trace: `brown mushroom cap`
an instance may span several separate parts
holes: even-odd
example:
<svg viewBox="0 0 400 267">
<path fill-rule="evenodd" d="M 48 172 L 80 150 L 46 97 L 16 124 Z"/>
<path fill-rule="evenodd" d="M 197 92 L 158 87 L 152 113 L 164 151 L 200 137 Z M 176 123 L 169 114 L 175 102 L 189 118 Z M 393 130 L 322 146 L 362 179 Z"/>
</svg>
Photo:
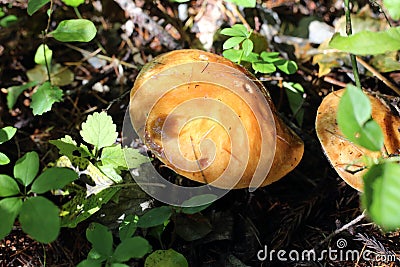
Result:
<svg viewBox="0 0 400 267">
<path fill-rule="evenodd" d="M 324 152 L 331 164 L 342 179 L 348 184 L 359 191 L 363 191 L 363 176 L 367 170 L 362 168 L 366 166 L 362 161 L 363 155 L 373 158 L 378 158 L 382 156 L 381 152 L 373 152 L 357 145 L 347 140 L 339 130 L 336 119 L 337 110 L 340 99 L 345 90 L 343 89 L 331 93 L 326 96 L 319 107 L 316 120 L 316 131 Z M 372 118 L 379 124 L 383 131 L 384 137 L 384 145 L 388 154 L 392 154 L 399 153 L 400 143 L 400 118 L 393 115 L 388 107 L 378 99 L 368 94 L 370 100 L 372 109 Z"/>
<path fill-rule="evenodd" d="M 279 179 L 293 169 L 301 159 L 303 152 L 303 143 L 300 138 L 287 128 L 277 116 L 270 97 L 261 83 L 243 68 L 220 56 L 198 50 L 177 50 L 157 57 L 143 68 L 136 80 L 131 92 L 130 113 L 132 123 L 135 129 L 145 142 L 149 149 L 168 167 L 180 174 L 192 180 L 222 188 L 243 188 L 251 186 L 265 186 Z"/>
</svg>

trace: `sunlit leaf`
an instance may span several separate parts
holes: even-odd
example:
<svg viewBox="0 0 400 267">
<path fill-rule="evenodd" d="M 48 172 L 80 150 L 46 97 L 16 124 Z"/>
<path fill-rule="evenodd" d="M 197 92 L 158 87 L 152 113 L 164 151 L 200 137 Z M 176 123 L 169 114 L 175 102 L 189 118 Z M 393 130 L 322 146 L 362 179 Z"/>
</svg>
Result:
<svg viewBox="0 0 400 267">
<path fill-rule="evenodd" d="M 242 24 L 236 24 L 229 28 L 222 29 L 220 33 L 224 35 L 231 36 L 236 36 L 247 37 L 248 33 L 247 28 Z"/>
<path fill-rule="evenodd" d="M 76 7 L 77 7 L 85 2 L 85 0 L 62 0 L 62 2 L 69 6 Z"/>
<path fill-rule="evenodd" d="M 76 172 L 72 170 L 67 168 L 62 168 L 54 167 L 46 169 L 42 174 L 41 173 L 38 177 L 33 183 L 31 188 L 31 192 L 41 194 L 46 192 L 50 190 L 60 189 L 78 178 L 78 176 Z"/>
<path fill-rule="evenodd" d="M 277 70 L 274 64 L 265 62 L 264 61 L 260 61 L 258 62 L 253 62 L 252 64 L 252 68 L 256 71 L 262 73 L 271 73 Z"/>
<path fill-rule="evenodd" d="M 60 22 L 56 29 L 49 34 L 57 40 L 63 42 L 88 42 L 92 40 L 95 36 L 97 31 L 95 26 L 92 21 L 84 19 L 73 19 L 69 20 L 64 20 Z"/>
<path fill-rule="evenodd" d="M 7 197 L 19 194 L 20 192 L 19 187 L 17 183 L 13 178 L 9 176 L 4 174 L 0 174 L 0 197 Z"/>
<path fill-rule="evenodd" d="M 36 53 L 35 54 L 34 60 L 36 64 L 45 65 L 47 61 L 47 65 L 50 65 L 51 63 L 53 51 L 45 44 L 41 44 L 37 49 Z"/>
<path fill-rule="evenodd" d="M 21 224 L 22 230 L 31 236 L 31 237 L 40 242 L 47 243 L 53 242 L 57 237 L 59 233 L 60 228 L 60 224 L 59 211 L 57 207 L 51 201 L 44 197 L 38 196 L 26 199 L 23 203 L 20 211 L 19 220 Z"/>
<path fill-rule="evenodd" d="M 1 152 L 0 153 L 0 165 L 5 165 L 9 163 L 10 161 L 10 160 L 7 155 Z"/>
<path fill-rule="evenodd" d="M 387 162 L 382 164 L 373 165 L 364 176 L 364 193 L 362 196 L 362 205 L 366 208 L 369 215 L 373 221 L 380 225 L 386 230 L 394 230 L 400 227 L 400 211 L 399 207 L 400 199 L 400 164 Z"/>
<path fill-rule="evenodd" d="M 105 112 L 100 113 L 96 112 L 88 116 L 86 122 L 82 123 L 82 129 L 80 133 L 84 141 L 95 146 L 96 150 L 107 146 L 111 146 L 116 141 L 118 134 L 116 131 L 116 126 L 113 122 L 111 117 Z"/>
<path fill-rule="evenodd" d="M 337 33 L 333 36 L 329 44 L 331 48 L 334 48 L 339 50 L 357 55 L 372 55 L 381 54 L 390 51 L 396 51 L 400 49 L 400 26 L 389 28 L 388 30 L 376 32 L 366 31 L 362 31 L 357 33 L 350 36 L 342 36 Z"/>
<path fill-rule="evenodd" d="M 225 1 L 234 3 L 235 4 L 239 6 L 253 8 L 256 6 L 256 0 L 225 0 Z"/>
<path fill-rule="evenodd" d="M 134 168 L 138 168 L 141 164 L 145 163 L 150 162 L 150 158 L 146 156 L 142 155 L 138 149 L 128 148 L 124 148 L 123 150 L 127 166 L 130 169 Z"/>
<path fill-rule="evenodd" d="M 144 266 L 147 267 L 155 267 L 159 266 L 168 267 L 187 267 L 189 266 L 187 261 L 185 257 L 181 254 L 172 249 L 168 249 L 170 250 L 157 250 L 150 254 L 146 259 Z"/>
<path fill-rule="evenodd" d="M 384 140 L 382 131 L 377 123 L 371 118 L 371 105 L 367 96 L 358 88 L 352 85 L 348 85 L 346 90 L 340 100 L 337 116 L 338 125 L 344 136 L 354 143 L 373 151 L 378 151 L 382 148 Z"/>
<path fill-rule="evenodd" d="M 10 140 L 15 134 L 17 130 L 18 129 L 11 126 L 6 126 L 8 127 L 1 128 L 0 131 L 0 144 L 1 144 Z"/>
<path fill-rule="evenodd" d="M 252 41 L 249 39 L 245 39 L 247 40 L 244 40 L 242 44 L 242 48 L 244 52 L 244 56 L 248 56 L 250 55 L 252 51 L 254 46 Z"/>
<path fill-rule="evenodd" d="M 232 37 L 226 40 L 223 45 L 223 49 L 228 49 L 232 48 L 236 46 L 245 40 L 245 37 L 237 36 L 233 36 L 235 37 Z"/>
<path fill-rule="evenodd" d="M 399 20 L 400 18 L 400 8 L 399 1 L 397 0 L 383 0 L 383 3 L 386 8 L 388 11 L 391 17 L 395 20 Z"/>
<path fill-rule="evenodd" d="M 30 107 L 32 108 L 34 116 L 35 115 L 40 115 L 50 110 L 51 110 L 52 105 L 56 102 L 60 102 L 62 98 L 63 94 L 63 91 L 59 88 L 50 84 L 50 82 L 46 82 L 42 84 L 32 96 L 32 101 Z"/>
</svg>

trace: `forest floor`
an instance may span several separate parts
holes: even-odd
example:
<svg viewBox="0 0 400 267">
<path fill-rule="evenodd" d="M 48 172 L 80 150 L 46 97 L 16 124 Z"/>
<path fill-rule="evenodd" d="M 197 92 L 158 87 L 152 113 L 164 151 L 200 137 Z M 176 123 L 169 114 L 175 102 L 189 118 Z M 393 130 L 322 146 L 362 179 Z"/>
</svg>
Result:
<svg viewBox="0 0 400 267">
<path fill-rule="evenodd" d="M 316 59 L 313 54 L 324 40 L 321 36 L 332 31 L 335 23 L 344 16 L 342 1 L 296 1 L 292 0 L 270 1 L 251 9 L 238 9 L 230 3 L 215 0 L 191 1 L 181 5 L 167 1 L 120 0 L 112 1 L 89 1 L 78 7 L 82 16 L 94 22 L 98 30 L 95 40 L 89 43 L 64 44 L 48 38 L 48 44 L 53 51 L 53 60 L 70 69 L 74 76 L 73 81 L 61 87 L 65 94 L 62 102 L 55 103 L 51 111 L 36 117 L 29 106 L 32 90 L 24 91 L 11 110 L 6 106 L 7 88 L 29 81 L 26 72 L 33 68 L 35 51 L 42 41 L 40 32 L 47 26 L 47 16 L 44 8 L 32 16 L 26 15 L 27 1 L 0 1 L 3 11 L 18 18 L 17 22 L 0 29 L 0 127 L 11 125 L 19 129 L 14 141 L 3 144 L 0 149 L 14 161 L 27 151 L 38 151 L 42 166 L 57 159 L 57 150 L 48 141 L 62 137 L 67 134 L 79 139 L 79 127 L 89 113 L 106 109 L 121 132 L 123 119 L 129 100 L 129 92 L 141 67 L 159 54 L 177 49 L 190 48 L 204 49 L 221 55 L 224 37 L 217 34 L 218 30 L 239 23 L 247 23 L 267 38 L 270 51 L 278 51 L 283 56 L 297 62 L 299 69 L 293 76 L 278 72 L 272 75 L 258 75 L 268 89 L 279 112 L 305 142 L 304 155 L 299 165 L 285 177 L 269 186 L 250 192 L 246 189 L 232 191 L 202 212 L 211 227 L 211 232 L 193 241 L 186 241 L 175 234 L 172 226 L 167 227 L 163 234 L 166 246 L 183 254 L 191 266 L 398 266 L 399 260 L 387 262 L 369 261 L 360 257 L 350 258 L 340 253 L 356 251 L 361 255 L 366 249 L 379 253 L 393 252 L 399 255 L 400 241 L 398 232 L 385 233 L 365 217 L 340 231 L 334 232 L 364 213 L 360 205 L 360 193 L 346 184 L 338 175 L 325 157 L 315 132 L 315 120 L 318 107 L 325 95 L 352 82 L 351 67 L 340 59 L 328 59 L 329 63 L 323 63 L 323 58 Z M 85 221 L 74 228 L 63 228 L 58 239 L 51 244 L 42 245 L 23 233 L 17 222 L 12 231 L 0 244 L 0 266 L 74 266 L 87 257 L 90 246 L 84 234 L 89 221 Z M 304 89 L 304 118 L 300 126 L 293 117 L 285 92 L 281 85 L 282 80 L 300 83 Z M 361 82 L 368 90 L 390 95 L 395 95 L 382 81 L 362 70 Z M 353 11 L 357 12 L 363 9 L 364 18 L 384 21 L 377 7 L 366 1 L 357 1 Z M 54 4 L 53 22 L 76 17 L 74 10 L 57 0 Z M 313 261 L 296 258 L 296 253 L 312 249 L 324 257 Z M 396 85 L 400 84 L 399 71 L 383 74 Z M 293 259 L 279 260 L 277 250 L 292 251 Z M 270 253 L 273 249 L 276 253 L 262 262 L 257 256 Z M 310 21 L 320 21 L 321 25 L 309 32 Z M 137 9 L 133 15 L 124 3 L 133 3 Z M 143 260 L 130 261 L 130 266 L 143 266 Z M 155 239 L 150 241 L 155 250 L 162 246 Z M 3 166 L 3 173 L 13 174 L 11 169 Z M 86 52 L 91 53 L 93 61 L 89 61 Z M 322 65 L 326 73 L 320 75 Z M 333 249 L 333 256 L 326 256 Z M 171 173 L 162 168 L 166 175 Z"/>
</svg>

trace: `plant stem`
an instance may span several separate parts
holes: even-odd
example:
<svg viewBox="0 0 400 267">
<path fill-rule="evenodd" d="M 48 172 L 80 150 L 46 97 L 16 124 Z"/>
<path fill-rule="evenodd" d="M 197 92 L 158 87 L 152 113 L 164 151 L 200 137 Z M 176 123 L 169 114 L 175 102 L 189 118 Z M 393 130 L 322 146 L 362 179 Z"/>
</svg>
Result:
<svg viewBox="0 0 400 267">
<path fill-rule="evenodd" d="M 350 0 L 344 0 L 345 4 L 345 8 L 346 28 L 346 33 L 348 36 L 352 34 L 351 16 L 350 13 Z M 357 65 L 356 56 L 352 54 L 350 54 L 351 62 L 354 76 L 355 82 L 357 87 L 361 89 L 361 84 Z"/>
<path fill-rule="evenodd" d="M 43 34 L 43 46 L 45 63 L 48 79 L 51 85 L 52 84 L 51 80 L 51 76 L 50 67 L 51 62 L 47 62 L 46 51 L 45 47 L 47 39 L 47 35 L 50 28 L 51 18 L 52 11 L 53 7 L 53 1 L 51 0 L 50 3 L 50 7 L 48 11 L 48 17 L 47 26 Z"/>
<path fill-rule="evenodd" d="M 80 19 L 82 19 L 82 17 L 77 7 L 74 7 L 74 9 L 76 16 Z"/>
</svg>

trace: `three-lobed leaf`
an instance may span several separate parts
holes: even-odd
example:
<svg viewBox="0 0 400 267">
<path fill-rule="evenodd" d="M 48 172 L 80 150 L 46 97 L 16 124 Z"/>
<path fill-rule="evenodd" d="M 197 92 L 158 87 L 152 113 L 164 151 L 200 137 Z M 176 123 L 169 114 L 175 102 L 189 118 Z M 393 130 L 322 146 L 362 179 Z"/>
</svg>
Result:
<svg viewBox="0 0 400 267">
<path fill-rule="evenodd" d="M 59 88 L 55 86 L 52 86 L 50 82 L 46 81 L 48 82 L 43 83 L 32 96 L 32 101 L 30 105 L 33 111 L 34 116 L 35 115 L 40 115 L 50 110 L 51 110 L 52 105 L 56 102 L 62 101 L 61 100 L 63 95 L 63 91 Z"/>
<path fill-rule="evenodd" d="M 95 26 L 92 21 L 85 19 L 73 19 L 69 20 L 65 20 L 61 21 L 55 30 L 48 34 L 59 41 L 64 42 L 88 42 L 92 40 L 95 36 L 97 31 Z"/>
<path fill-rule="evenodd" d="M 113 145 L 117 138 L 118 134 L 116 131 L 116 126 L 113 122 L 111 117 L 105 112 L 100 113 L 96 112 L 88 116 L 86 122 L 82 123 L 82 129 L 80 133 L 84 141 L 88 143 L 93 145 L 97 149 Z"/>
<path fill-rule="evenodd" d="M 233 36 L 242 37 L 248 37 L 249 33 L 246 27 L 242 24 L 236 24 L 229 28 L 222 29 L 220 33 L 224 35 L 230 36 L 235 37 Z"/>
<path fill-rule="evenodd" d="M 14 167 L 14 176 L 20 183 L 26 187 L 27 186 L 32 183 L 32 182 L 36 176 L 39 170 L 39 157 L 37 153 L 33 151 L 26 153 L 22 158 L 18 159 Z"/>
<path fill-rule="evenodd" d="M 44 243 L 49 243 L 54 241 L 57 237 L 59 233 L 60 229 L 60 220 L 58 207 L 54 205 L 51 201 L 46 198 L 41 196 L 34 197 L 28 198 L 24 201 L 20 210 L 19 220 L 22 228 L 24 232 L 28 234 L 33 238 L 38 241 Z"/>
<path fill-rule="evenodd" d="M 388 162 L 383 163 L 371 166 L 367 173 L 363 176 L 364 182 L 364 193 L 362 196 L 362 204 L 367 210 L 367 212 L 373 221 L 380 225 L 386 230 L 394 230 L 400 227 L 400 210 L 398 206 L 400 202 L 400 165 L 396 163 Z"/>
<path fill-rule="evenodd" d="M 60 189 L 78 178 L 78 174 L 74 171 L 72 169 L 66 168 L 53 167 L 45 170 L 33 183 L 31 188 L 31 192 L 41 194 L 51 190 Z"/>
<path fill-rule="evenodd" d="M 0 201 L 0 216 L 1 220 L 0 227 L 0 240 L 2 240 L 5 236 L 11 232 L 14 222 L 19 212 L 22 205 L 22 201 L 20 198 L 16 197 L 8 197 L 10 198 L 5 198 L 1 200 Z"/>
<path fill-rule="evenodd" d="M 348 85 L 346 90 L 342 96 L 339 103 L 337 115 L 337 120 L 339 128 L 346 138 L 352 142 L 373 151 L 379 151 L 383 146 L 384 139 L 382 131 L 377 123 L 371 118 L 371 105 L 367 96 L 358 88 L 352 85 Z"/>
</svg>

